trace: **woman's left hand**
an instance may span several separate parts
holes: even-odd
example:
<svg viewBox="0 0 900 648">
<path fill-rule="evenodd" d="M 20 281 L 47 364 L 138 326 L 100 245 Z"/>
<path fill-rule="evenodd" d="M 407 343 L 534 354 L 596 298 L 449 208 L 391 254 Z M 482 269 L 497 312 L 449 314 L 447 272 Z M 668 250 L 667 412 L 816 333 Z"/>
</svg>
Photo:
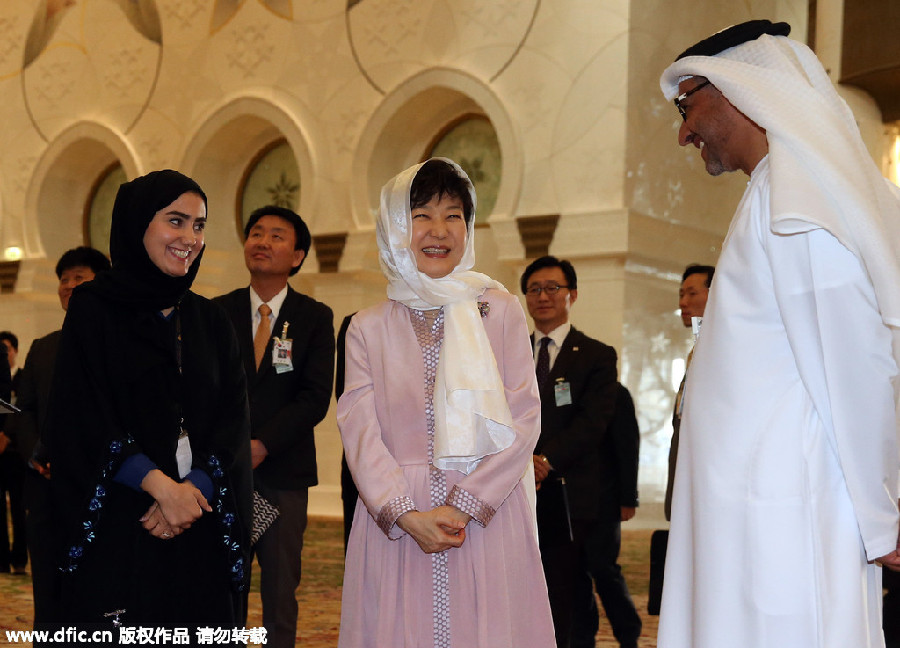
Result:
<svg viewBox="0 0 900 648">
<path fill-rule="evenodd" d="M 444 505 L 426 512 L 412 511 L 406 512 L 397 519 L 396 524 L 413 538 L 425 553 L 435 553 L 462 546 L 466 537 L 465 527 L 471 517 L 454 507 Z"/>
<path fill-rule="evenodd" d="M 184 531 L 180 528 L 171 526 L 163 515 L 158 502 L 154 501 L 146 513 L 140 518 L 143 528 L 147 530 L 152 536 L 161 539 L 170 539 L 178 535 Z"/>
<path fill-rule="evenodd" d="M 454 534 L 464 530 L 468 523 L 473 518 L 468 514 L 463 512 L 454 506 L 447 505 L 443 505 L 432 510 L 453 523 L 449 525 L 441 525 L 444 530 L 448 533 Z"/>
<path fill-rule="evenodd" d="M 200 491 L 190 481 L 176 482 L 170 478 L 158 469 L 153 469 L 147 473 L 141 484 L 142 489 L 151 495 L 156 501 L 164 518 L 172 528 L 183 530 L 190 528 L 191 524 L 202 516 L 204 512 L 212 512 L 212 509 Z"/>
</svg>

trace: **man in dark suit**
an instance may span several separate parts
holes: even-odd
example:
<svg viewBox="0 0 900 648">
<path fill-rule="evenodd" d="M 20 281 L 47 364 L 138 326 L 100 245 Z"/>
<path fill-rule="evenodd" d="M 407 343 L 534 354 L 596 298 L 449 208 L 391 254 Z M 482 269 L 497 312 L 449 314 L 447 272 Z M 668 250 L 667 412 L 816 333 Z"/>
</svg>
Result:
<svg viewBox="0 0 900 648">
<path fill-rule="evenodd" d="M 227 311 L 236 329 L 246 372 L 251 416 L 251 449 L 254 471 L 254 488 L 280 510 L 279 516 L 260 538 L 254 548 L 261 569 L 260 586 L 264 622 L 268 645 L 278 648 L 295 646 L 298 611 L 295 593 L 301 579 L 301 553 L 307 520 L 308 488 L 318 483 L 313 427 L 323 419 L 328 410 L 333 381 L 335 348 L 332 311 L 329 307 L 290 288 L 288 278 L 298 272 L 309 250 L 312 235 L 300 216 L 287 208 L 268 206 L 253 211 L 245 228 L 244 260 L 250 273 L 250 286 L 215 298 Z"/>
<path fill-rule="evenodd" d="M 538 491 L 538 524 L 541 552 L 559 648 L 579 646 L 573 633 L 573 607 L 582 604 L 584 571 L 590 572 L 621 647 L 634 648 L 641 630 L 641 623 L 619 570 L 611 567 L 618 555 L 619 520 L 632 517 L 637 504 L 634 486 L 623 505 L 615 494 L 612 475 L 617 458 L 608 454 L 607 433 L 615 411 L 618 387 L 615 350 L 583 334 L 569 324 L 569 312 L 577 297 L 577 276 L 570 262 L 550 256 L 539 258 L 527 267 L 521 278 L 521 287 L 535 325 L 533 343 L 542 407 L 542 431 L 533 457 Z M 587 639 L 593 647 L 593 636 Z"/>
<path fill-rule="evenodd" d="M 51 507 L 49 451 L 41 433 L 47 417 L 50 394 L 61 331 L 57 330 L 33 342 L 19 376 L 17 403 L 22 412 L 11 417 L 10 429 L 19 453 L 26 464 L 24 489 L 26 514 L 27 543 L 31 561 L 35 629 L 41 629 L 61 618 L 58 606 L 58 571 L 56 563 L 54 538 L 58 531 L 57 522 Z M 110 262 L 104 254 L 93 248 L 82 246 L 67 251 L 60 258 L 55 268 L 58 279 L 58 295 L 62 309 L 66 311 L 74 288 L 110 268 Z"/>
<path fill-rule="evenodd" d="M 27 560 L 25 522 L 25 510 L 23 498 L 24 463 L 17 452 L 12 438 L 6 429 L 7 415 L 0 414 L 0 572 L 12 572 L 16 574 L 24 574 Z M 11 331 L 0 331 L 0 398 L 8 402 L 14 402 L 17 388 L 17 378 L 13 371 L 18 348 L 18 339 Z M 8 532 L 7 507 L 7 495 L 9 499 L 9 510 L 13 535 L 11 543 Z"/>
<path fill-rule="evenodd" d="M 691 264 L 686 267 L 683 273 L 679 291 L 679 307 L 681 319 L 685 328 L 692 328 L 694 340 L 696 340 L 705 310 L 715 270 L 714 266 Z M 674 399 L 672 422 L 673 429 L 668 457 L 668 472 L 666 489 L 664 499 L 664 513 L 666 521 L 671 521 L 672 503 L 675 474 L 680 436 L 680 428 L 687 375 L 693 354 L 693 348 L 688 354 L 685 364 L 685 371 Z M 660 614 L 669 529 L 661 529 L 654 532 L 651 538 L 651 564 L 648 603 L 648 613 L 655 615 Z"/>
<path fill-rule="evenodd" d="M 618 383 L 614 416 L 608 427 L 600 452 L 600 513 L 587 544 L 597 547 L 597 551 L 586 554 L 589 562 L 579 579 L 580 587 L 576 588 L 571 646 L 593 648 L 599 626 L 599 612 L 594 594 L 594 586 L 617 636 L 621 634 L 640 633 L 641 626 L 628 590 L 617 561 L 621 542 L 621 523 L 634 517 L 638 503 L 637 487 L 639 463 L 640 433 L 633 400 L 627 388 Z"/>
<path fill-rule="evenodd" d="M 711 284 L 715 271 L 715 266 L 710 266 L 693 264 L 687 266 L 682 276 L 682 280 L 679 291 L 679 302 L 680 316 L 685 327 L 692 328 L 694 319 L 703 318 Z M 688 356 L 685 368 L 685 375 L 682 379 L 675 400 L 672 419 L 673 431 L 668 458 L 668 472 L 667 485 L 664 503 L 664 512 L 667 521 L 671 519 L 671 508 L 675 469 L 677 461 L 681 416 L 686 375 L 693 351 Z M 698 332 L 694 330 L 694 340 Z"/>
</svg>

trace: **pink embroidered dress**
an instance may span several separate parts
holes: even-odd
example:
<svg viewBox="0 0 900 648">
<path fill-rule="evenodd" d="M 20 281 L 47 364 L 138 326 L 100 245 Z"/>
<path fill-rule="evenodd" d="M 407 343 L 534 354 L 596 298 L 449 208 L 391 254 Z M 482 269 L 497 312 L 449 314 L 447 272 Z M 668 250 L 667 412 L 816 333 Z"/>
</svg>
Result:
<svg viewBox="0 0 900 648">
<path fill-rule="evenodd" d="M 386 647 L 461 646 L 491 648 L 550 648 L 556 644 L 530 509 L 521 476 L 539 434 L 540 409 L 524 314 L 516 298 L 491 289 L 482 297 L 490 309 L 483 321 L 506 387 L 506 395 L 515 424 L 516 439 L 512 446 L 486 458 L 468 475 L 452 470 L 438 470 L 432 464 L 433 409 L 431 392 L 443 331 L 442 315 L 429 327 L 422 313 L 390 300 L 355 315 L 347 334 L 346 390 L 338 405 L 338 418 L 350 468 L 360 491 L 346 558 L 339 647 Z M 402 513 L 415 508 L 423 512 L 447 502 L 473 516 L 463 547 L 428 555 L 394 523 Z"/>
<path fill-rule="evenodd" d="M 525 317 L 519 302 L 489 277 L 469 271 L 474 261 L 472 218 L 468 222 L 465 256 L 450 274 L 434 279 L 419 273 L 410 246 L 410 188 L 421 164 L 399 174 L 383 189 L 378 238 L 382 267 L 389 280 L 389 300 L 354 315 L 347 333 L 345 387 L 336 412 L 348 463 L 360 493 L 347 550 L 339 648 L 421 648 L 425 647 L 552 648 L 556 642 L 534 527 L 533 506 L 526 493 L 532 474 L 525 475 L 540 429 L 540 404 Z M 428 555 L 395 522 L 408 510 L 424 512 L 447 504 L 471 515 L 462 546 Z M 446 160 L 468 185 L 474 207 L 474 192 L 460 167 Z"/>
</svg>

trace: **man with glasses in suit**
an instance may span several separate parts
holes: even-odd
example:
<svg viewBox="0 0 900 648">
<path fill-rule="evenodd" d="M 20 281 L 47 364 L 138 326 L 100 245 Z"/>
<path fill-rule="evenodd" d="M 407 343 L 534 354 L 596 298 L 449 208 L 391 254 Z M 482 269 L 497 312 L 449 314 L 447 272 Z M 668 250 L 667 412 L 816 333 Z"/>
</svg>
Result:
<svg viewBox="0 0 900 648">
<path fill-rule="evenodd" d="M 623 648 L 635 648 L 642 625 L 617 564 L 620 538 L 620 521 L 632 518 L 637 505 L 636 488 L 620 497 L 609 481 L 616 470 L 616 454 L 608 452 L 607 434 L 614 415 L 618 388 L 615 350 L 570 326 L 569 313 L 578 296 L 576 271 L 570 262 L 546 255 L 529 264 L 521 278 L 521 288 L 536 329 L 532 337 L 542 408 L 542 429 L 533 459 L 538 487 L 537 517 L 541 552 L 552 610 L 558 648 L 593 646 L 594 635 L 582 637 L 573 621 L 573 608 L 591 603 L 581 599 L 585 571 L 592 577 L 617 639 Z"/>
</svg>

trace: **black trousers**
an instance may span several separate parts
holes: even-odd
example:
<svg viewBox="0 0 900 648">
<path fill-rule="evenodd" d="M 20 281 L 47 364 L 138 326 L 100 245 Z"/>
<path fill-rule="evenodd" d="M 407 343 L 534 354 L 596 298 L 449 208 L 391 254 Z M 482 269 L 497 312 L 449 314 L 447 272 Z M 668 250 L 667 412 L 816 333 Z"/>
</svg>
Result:
<svg viewBox="0 0 900 648">
<path fill-rule="evenodd" d="M 359 494 L 351 475 L 346 459 L 345 455 L 342 454 L 341 469 L 341 492 L 343 516 L 344 542 L 344 553 L 346 554 L 351 529 L 357 501 Z"/>
<path fill-rule="evenodd" d="M 303 544 L 303 537 L 307 524 L 308 489 L 280 490 L 267 488 L 263 494 L 281 510 L 279 516 L 260 538 L 254 549 L 260 568 L 260 590 L 264 625 L 267 632 L 267 645 L 272 648 L 293 648 L 297 631 L 298 607 L 295 595 L 301 579 L 301 555 Z"/>
<path fill-rule="evenodd" d="M 33 587 L 34 619 L 35 627 L 43 629 L 46 625 L 60 619 L 59 600 L 59 571 L 57 567 L 58 557 L 56 550 L 55 538 L 58 533 L 57 520 L 53 514 L 50 481 L 34 470 L 27 469 L 25 480 L 26 519 L 28 547 L 31 561 L 31 571 Z"/>
<path fill-rule="evenodd" d="M 900 573 L 891 571 L 885 568 L 883 572 L 883 586 L 886 591 L 883 601 L 883 627 L 887 648 L 900 648 Z"/>
<path fill-rule="evenodd" d="M 27 564 L 26 523 L 24 495 L 25 462 L 15 450 L 9 448 L 0 455 L 0 522 L 0 570 L 9 571 L 9 566 L 23 567 Z M 7 528 L 7 493 L 9 497 L 9 510 L 12 523 L 13 538 L 11 544 Z"/>
<path fill-rule="evenodd" d="M 592 584 L 596 588 L 616 638 L 623 647 L 635 646 L 643 625 L 632 600 L 617 560 L 621 541 L 620 522 L 572 520 L 573 541 L 569 542 L 566 537 L 548 533 L 541 536 L 541 551 L 555 628 L 558 648 L 593 648 L 595 635 L 599 625 L 599 616 L 594 601 Z"/>
</svg>

